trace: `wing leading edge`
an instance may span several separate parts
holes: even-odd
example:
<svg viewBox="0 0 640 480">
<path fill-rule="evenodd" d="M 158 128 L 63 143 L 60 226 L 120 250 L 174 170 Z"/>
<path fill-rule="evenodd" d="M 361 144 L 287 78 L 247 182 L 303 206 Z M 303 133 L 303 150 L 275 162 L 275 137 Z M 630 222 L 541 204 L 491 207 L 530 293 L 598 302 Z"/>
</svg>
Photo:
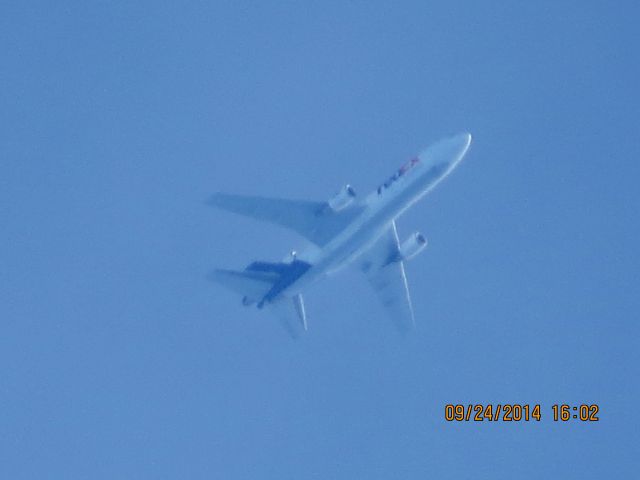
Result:
<svg viewBox="0 0 640 480">
<path fill-rule="evenodd" d="M 403 260 L 397 260 L 399 252 L 399 242 L 395 222 L 391 222 L 387 231 L 360 257 L 359 267 L 365 275 L 385 308 L 386 312 L 392 319 L 400 332 L 406 332 L 415 326 L 414 314 L 408 287 Z"/>
</svg>

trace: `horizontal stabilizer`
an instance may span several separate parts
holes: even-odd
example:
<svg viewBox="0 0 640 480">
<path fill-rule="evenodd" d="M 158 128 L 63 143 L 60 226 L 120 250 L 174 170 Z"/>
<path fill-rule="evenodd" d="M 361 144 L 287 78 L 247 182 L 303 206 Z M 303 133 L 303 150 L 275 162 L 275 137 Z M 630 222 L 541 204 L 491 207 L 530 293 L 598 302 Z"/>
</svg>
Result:
<svg viewBox="0 0 640 480">
<path fill-rule="evenodd" d="M 302 295 L 298 294 L 291 298 L 282 297 L 270 304 L 270 309 L 280 321 L 283 327 L 292 338 L 297 338 L 307 330 L 307 319 Z"/>
<path fill-rule="evenodd" d="M 303 299 L 302 294 L 297 294 L 293 299 L 294 306 L 299 319 L 303 326 L 305 331 L 308 330 L 306 312 Z"/>
<path fill-rule="evenodd" d="M 261 272 L 240 272 L 229 270 L 218 269 L 213 271 L 208 275 L 208 279 L 220 284 L 228 289 L 245 297 L 247 301 L 256 302 L 260 300 L 271 288 L 277 277 L 272 274 Z"/>
</svg>

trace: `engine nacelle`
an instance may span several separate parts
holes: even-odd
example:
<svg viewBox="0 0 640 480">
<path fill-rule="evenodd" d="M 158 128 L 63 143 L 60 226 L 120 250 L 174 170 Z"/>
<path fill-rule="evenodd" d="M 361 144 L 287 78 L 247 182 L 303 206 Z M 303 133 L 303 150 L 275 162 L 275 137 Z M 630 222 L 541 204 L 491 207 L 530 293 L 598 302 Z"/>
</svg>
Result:
<svg viewBox="0 0 640 480">
<path fill-rule="evenodd" d="M 352 203 L 356 196 L 356 192 L 351 186 L 347 184 L 335 195 L 328 201 L 328 205 L 331 210 L 335 211 L 339 211 L 345 208 Z"/>
<path fill-rule="evenodd" d="M 427 245 L 427 240 L 425 236 L 418 232 L 413 234 L 399 246 L 399 256 L 401 260 L 408 260 L 412 258 L 422 251 Z"/>
</svg>

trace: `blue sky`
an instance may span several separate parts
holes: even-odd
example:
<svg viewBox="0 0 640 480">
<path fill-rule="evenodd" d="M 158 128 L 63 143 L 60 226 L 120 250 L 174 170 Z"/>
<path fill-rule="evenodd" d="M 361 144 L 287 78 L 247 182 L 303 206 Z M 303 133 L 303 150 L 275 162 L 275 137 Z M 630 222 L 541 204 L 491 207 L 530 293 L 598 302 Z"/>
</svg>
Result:
<svg viewBox="0 0 640 480">
<path fill-rule="evenodd" d="M 5 2 L 0 8 L 0 132 L 0 444 L 0 477 L 13 478 L 590 478 L 637 476 L 640 439 L 638 420 L 638 176 L 638 9 L 634 2 L 443 2 L 40 2 Z M 294 234 L 207 208 L 202 201 L 213 191 L 324 200 L 347 181 L 364 195 L 430 142 L 464 130 L 475 135 L 468 157 L 444 183 L 397 222 L 401 237 L 419 229 L 429 237 L 429 248 L 407 266 L 418 326 L 409 337 L 398 336 L 360 275 L 350 271 L 319 284 L 305 296 L 311 332 L 295 343 L 267 315 L 241 307 L 239 299 L 204 280 L 211 267 L 240 267 L 254 259 L 276 260 L 304 243 Z M 448 423 L 443 420 L 445 403 L 541 403 L 541 423 Z M 552 422 L 551 404 L 599 403 L 601 422 L 593 424 Z"/>
</svg>

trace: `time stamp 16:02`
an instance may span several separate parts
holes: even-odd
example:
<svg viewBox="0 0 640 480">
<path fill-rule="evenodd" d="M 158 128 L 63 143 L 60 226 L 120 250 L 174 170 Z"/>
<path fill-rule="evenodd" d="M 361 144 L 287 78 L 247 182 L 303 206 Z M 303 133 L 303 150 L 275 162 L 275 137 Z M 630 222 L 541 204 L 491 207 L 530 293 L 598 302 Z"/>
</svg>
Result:
<svg viewBox="0 0 640 480">
<path fill-rule="evenodd" d="M 463 422 L 481 422 L 485 421 L 494 422 L 501 421 L 505 422 L 534 421 L 539 421 L 544 417 L 540 404 L 446 404 L 445 409 L 445 420 L 450 422 L 454 421 Z M 558 422 L 576 421 L 589 422 L 599 422 L 599 406 L 595 404 L 582 404 L 578 405 L 560 404 L 554 404 L 551 408 L 552 420 Z"/>
</svg>

